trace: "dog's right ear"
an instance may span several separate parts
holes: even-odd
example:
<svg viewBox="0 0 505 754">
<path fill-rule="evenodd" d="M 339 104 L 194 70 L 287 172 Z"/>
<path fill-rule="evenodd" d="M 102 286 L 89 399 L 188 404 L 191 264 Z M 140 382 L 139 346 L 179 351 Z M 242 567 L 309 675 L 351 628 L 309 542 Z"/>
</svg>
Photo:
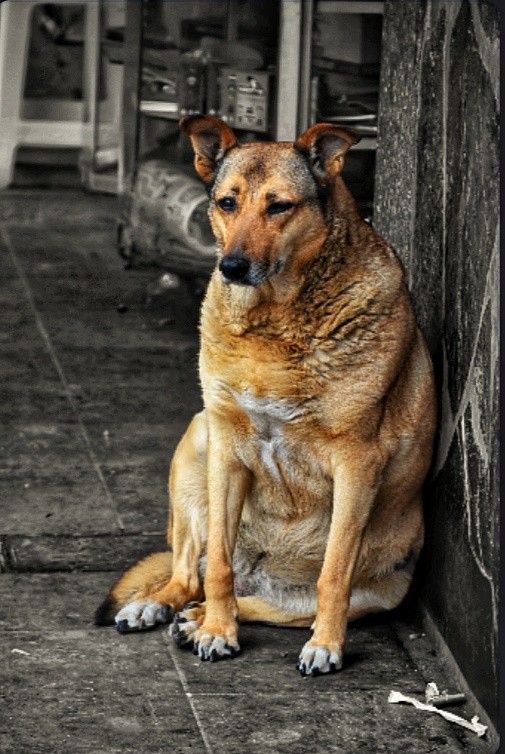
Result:
<svg viewBox="0 0 505 754">
<path fill-rule="evenodd" d="M 190 115 L 180 119 L 179 128 L 190 137 L 195 154 L 194 165 L 197 172 L 205 183 L 211 183 L 216 171 L 217 165 L 227 152 L 239 144 L 231 128 L 221 120 L 212 116 Z"/>
<path fill-rule="evenodd" d="M 318 123 L 310 128 L 298 138 L 295 144 L 298 149 L 308 157 L 310 166 L 315 177 L 324 184 L 335 178 L 342 171 L 344 158 L 349 149 L 360 141 L 361 137 L 351 130 L 329 123 Z"/>
</svg>

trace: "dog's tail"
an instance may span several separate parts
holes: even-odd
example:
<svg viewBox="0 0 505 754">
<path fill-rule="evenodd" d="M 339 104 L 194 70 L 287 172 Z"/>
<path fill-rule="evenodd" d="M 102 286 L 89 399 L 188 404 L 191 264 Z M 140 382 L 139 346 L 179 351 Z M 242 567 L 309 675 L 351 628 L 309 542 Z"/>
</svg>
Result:
<svg viewBox="0 0 505 754">
<path fill-rule="evenodd" d="M 166 585 L 170 580 L 172 573 L 172 553 L 168 551 L 153 554 L 143 559 L 123 574 L 113 586 L 105 599 L 95 613 L 95 625 L 100 626 L 113 625 L 115 616 L 120 609 L 130 602 L 146 598 Z"/>
</svg>

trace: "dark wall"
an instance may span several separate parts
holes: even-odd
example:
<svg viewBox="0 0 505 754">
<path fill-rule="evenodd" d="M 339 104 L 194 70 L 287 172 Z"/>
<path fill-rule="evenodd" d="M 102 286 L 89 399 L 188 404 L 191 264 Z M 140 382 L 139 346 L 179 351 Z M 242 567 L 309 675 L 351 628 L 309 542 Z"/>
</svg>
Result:
<svg viewBox="0 0 505 754">
<path fill-rule="evenodd" d="M 417 314 L 435 362 L 440 404 L 440 430 L 432 474 L 426 489 L 426 542 L 419 575 L 420 595 L 471 687 L 491 718 L 496 721 L 497 562 L 498 494 L 498 194 L 499 188 L 498 165 L 498 10 L 486 2 L 451 0 L 444 2 L 397 2 L 390 0 L 385 3 L 374 226 L 397 248 L 406 268 Z"/>
</svg>

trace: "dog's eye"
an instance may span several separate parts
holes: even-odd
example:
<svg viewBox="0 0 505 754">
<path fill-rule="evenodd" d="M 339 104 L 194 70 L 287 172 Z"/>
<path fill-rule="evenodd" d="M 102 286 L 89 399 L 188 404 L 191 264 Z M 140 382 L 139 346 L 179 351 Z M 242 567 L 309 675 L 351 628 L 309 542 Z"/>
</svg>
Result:
<svg viewBox="0 0 505 754">
<path fill-rule="evenodd" d="M 267 206 L 267 214 L 272 215 L 280 214 L 288 211 L 295 206 L 292 202 L 275 202 Z"/>
<path fill-rule="evenodd" d="M 225 197 L 217 201 L 218 206 L 224 211 L 229 212 L 235 211 L 236 207 L 236 201 L 234 197 Z"/>
</svg>

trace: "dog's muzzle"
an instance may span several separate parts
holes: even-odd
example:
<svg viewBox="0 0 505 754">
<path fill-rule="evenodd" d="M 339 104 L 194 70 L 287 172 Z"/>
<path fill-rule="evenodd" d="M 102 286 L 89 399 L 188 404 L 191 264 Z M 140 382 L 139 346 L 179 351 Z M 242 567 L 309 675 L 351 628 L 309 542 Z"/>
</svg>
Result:
<svg viewBox="0 0 505 754">
<path fill-rule="evenodd" d="M 266 260 L 250 260 L 246 257 L 235 253 L 229 253 L 220 260 L 219 269 L 223 277 L 224 282 L 228 284 L 233 283 L 241 285 L 256 286 L 260 285 L 276 274 L 281 270 L 283 265 L 279 259 L 275 264 L 271 264 Z"/>
<path fill-rule="evenodd" d="M 238 255 L 228 254 L 222 258 L 219 264 L 219 268 L 226 282 L 233 283 L 245 283 L 251 267 L 250 261 L 243 257 Z"/>
</svg>

